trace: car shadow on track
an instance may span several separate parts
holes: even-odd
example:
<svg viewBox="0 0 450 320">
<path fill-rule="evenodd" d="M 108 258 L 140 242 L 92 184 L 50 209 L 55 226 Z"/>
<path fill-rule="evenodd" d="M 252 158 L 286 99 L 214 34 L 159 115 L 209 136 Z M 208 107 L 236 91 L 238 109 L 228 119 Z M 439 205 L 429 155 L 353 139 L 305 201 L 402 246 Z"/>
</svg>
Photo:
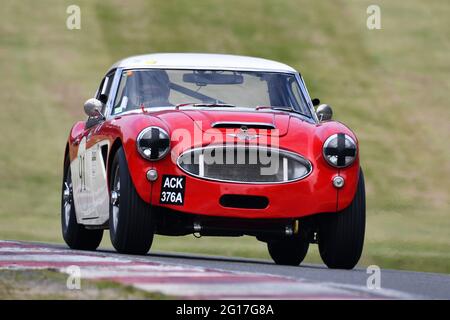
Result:
<svg viewBox="0 0 450 320">
<path fill-rule="evenodd" d="M 189 254 L 181 253 L 174 253 L 158 252 L 154 252 L 146 255 L 145 257 L 152 257 L 175 260 L 192 260 L 210 262 L 236 263 L 245 264 L 250 264 L 265 265 L 273 267 L 292 268 L 302 268 L 322 270 L 322 269 L 329 270 L 326 266 L 307 264 L 303 264 L 299 266 L 291 266 L 277 265 L 273 262 L 268 260 L 257 259 L 238 257 L 229 257 L 206 255 Z"/>
</svg>

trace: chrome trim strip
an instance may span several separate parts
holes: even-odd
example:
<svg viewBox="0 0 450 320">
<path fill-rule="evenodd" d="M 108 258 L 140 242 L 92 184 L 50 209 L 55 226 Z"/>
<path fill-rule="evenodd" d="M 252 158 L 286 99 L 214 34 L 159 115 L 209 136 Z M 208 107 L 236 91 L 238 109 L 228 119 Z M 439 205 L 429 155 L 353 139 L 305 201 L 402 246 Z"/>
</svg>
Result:
<svg viewBox="0 0 450 320">
<path fill-rule="evenodd" d="M 288 181 L 288 163 L 287 158 L 283 158 L 283 181 Z"/>
<path fill-rule="evenodd" d="M 271 123 L 262 122 L 258 122 L 232 121 L 219 121 L 212 123 L 211 127 L 215 128 L 216 126 L 223 125 L 240 125 L 241 127 L 244 126 L 262 126 L 271 127 L 272 129 L 276 129 L 275 125 Z"/>
<path fill-rule="evenodd" d="M 179 155 L 176 161 L 177 165 L 182 171 L 191 176 L 197 178 L 205 180 L 221 182 L 227 183 L 248 184 L 266 185 L 277 184 L 283 184 L 295 182 L 302 180 L 308 177 L 313 171 L 313 166 L 311 162 L 303 156 L 297 153 L 283 149 L 275 148 L 269 148 L 265 146 L 241 145 L 228 145 L 229 148 L 259 149 L 268 150 L 274 150 L 280 154 L 289 154 L 295 157 L 299 157 L 303 161 L 305 162 L 305 166 L 308 171 L 305 175 L 299 178 L 292 180 L 288 181 L 266 182 L 252 182 L 240 181 L 226 180 L 206 177 L 194 174 L 184 169 L 180 164 L 180 158 L 186 154 L 194 152 L 199 150 L 203 150 L 214 149 L 218 147 L 227 147 L 226 143 L 225 145 L 212 145 L 204 147 L 200 147 L 189 149 L 185 151 Z"/>
<path fill-rule="evenodd" d="M 120 79 L 122 74 L 122 70 L 121 68 L 117 68 L 114 76 L 109 95 L 108 100 L 106 107 L 105 116 L 106 120 L 108 120 L 116 116 L 117 115 L 112 115 L 113 107 L 115 103 L 118 88 L 120 84 Z"/>
<path fill-rule="evenodd" d="M 204 176 L 204 154 L 200 154 L 199 157 L 199 176 L 203 178 Z"/>
</svg>

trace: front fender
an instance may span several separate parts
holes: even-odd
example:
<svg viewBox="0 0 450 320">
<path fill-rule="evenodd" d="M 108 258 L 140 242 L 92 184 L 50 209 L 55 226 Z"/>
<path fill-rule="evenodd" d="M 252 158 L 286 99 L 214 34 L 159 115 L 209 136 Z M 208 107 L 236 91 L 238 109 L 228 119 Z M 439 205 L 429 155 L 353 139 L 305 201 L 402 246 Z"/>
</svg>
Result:
<svg viewBox="0 0 450 320">
<path fill-rule="evenodd" d="M 140 197 L 146 202 L 150 202 L 151 196 L 151 183 L 146 179 L 146 174 L 149 169 L 155 166 L 156 162 L 152 162 L 145 159 L 138 153 L 136 145 L 136 138 L 142 130 L 150 126 L 158 126 L 170 133 L 169 129 L 166 124 L 157 118 L 150 115 L 134 114 L 115 117 L 105 129 L 110 131 L 108 135 L 113 136 L 121 141 L 127 162 L 130 175 L 136 190 Z"/>
<path fill-rule="evenodd" d="M 328 164 L 322 154 L 322 150 L 323 144 L 328 137 L 337 133 L 344 133 L 353 138 L 357 145 L 357 155 L 355 161 L 349 166 L 345 168 L 336 169 L 336 175 L 342 176 L 345 180 L 344 186 L 337 191 L 337 211 L 341 211 L 350 205 L 356 193 L 359 178 L 360 162 L 359 157 L 360 151 L 358 139 L 354 133 L 345 125 L 339 122 L 332 121 L 322 123 L 317 126 L 316 137 L 318 141 L 314 145 L 314 154 L 316 154 L 319 162 L 324 166 L 333 167 Z"/>
</svg>

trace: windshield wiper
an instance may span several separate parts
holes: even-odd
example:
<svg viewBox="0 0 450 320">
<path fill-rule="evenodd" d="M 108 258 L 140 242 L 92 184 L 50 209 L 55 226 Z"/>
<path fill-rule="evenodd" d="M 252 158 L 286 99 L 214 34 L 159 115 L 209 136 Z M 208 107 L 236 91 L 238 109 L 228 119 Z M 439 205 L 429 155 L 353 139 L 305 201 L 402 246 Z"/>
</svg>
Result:
<svg viewBox="0 0 450 320">
<path fill-rule="evenodd" d="M 306 116 L 305 114 L 292 108 L 286 107 L 268 106 L 260 106 L 256 107 L 256 110 L 265 109 L 270 109 L 280 111 L 284 111 L 299 114 L 305 116 Z"/>
<path fill-rule="evenodd" d="M 176 105 L 176 109 L 179 109 L 181 107 L 187 106 L 194 107 L 236 107 L 236 106 L 232 104 L 222 103 L 182 103 Z"/>
</svg>

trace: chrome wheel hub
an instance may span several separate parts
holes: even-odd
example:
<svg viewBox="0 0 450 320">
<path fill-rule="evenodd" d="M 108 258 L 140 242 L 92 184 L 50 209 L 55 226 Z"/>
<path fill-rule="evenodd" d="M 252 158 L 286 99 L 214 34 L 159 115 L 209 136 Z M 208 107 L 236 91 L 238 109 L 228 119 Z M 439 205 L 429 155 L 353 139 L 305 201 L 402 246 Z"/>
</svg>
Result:
<svg viewBox="0 0 450 320">
<path fill-rule="evenodd" d="M 113 188 L 111 191 L 111 197 L 110 201 L 112 206 L 112 214 L 113 224 L 114 230 L 117 230 L 118 219 L 119 215 L 120 193 L 120 184 L 119 169 L 117 166 L 116 171 L 114 177 L 113 184 Z"/>
<path fill-rule="evenodd" d="M 63 205 L 64 217 L 65 227 L 67 228 L 69 224 L 70 216 L 72 208 L 73 196 L 72 184 L 69 177 L 65 179 L 69 181 L 64 182 L 63 199 Z M 68 172 L 68 175 L 70 175 L 70 172 Z"/>
<path fill-rule="evenodd" d="M 116 191 L 112 191 L 111 198 L 111 204 L 112 202 L 113 206 L 117 206 L 119 204 L 119 200 L 120 194 Z"/>
</svg>

